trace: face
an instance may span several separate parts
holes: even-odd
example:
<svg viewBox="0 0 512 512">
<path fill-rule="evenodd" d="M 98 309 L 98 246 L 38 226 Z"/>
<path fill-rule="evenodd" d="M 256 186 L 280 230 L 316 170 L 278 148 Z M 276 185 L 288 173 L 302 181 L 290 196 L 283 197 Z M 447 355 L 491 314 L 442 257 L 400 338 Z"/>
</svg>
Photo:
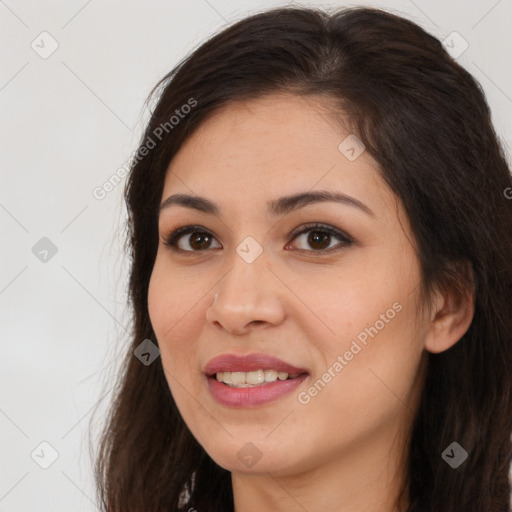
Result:
<svg viewBox="0 0 512 512">
<path fill-rule="evenodd" d="M 186 141 L 169 166 L 161 202 L 176 194 L 200 196 L 217 206 L 215 214 L 181 204 L 170 204 L 161 210 L 159 220 L 160 241 L 149 288 L 148 306 L 169 388 L 186 425 L 208 454 L 221 466 L 233 472 L 287 475 L 303 472 L 365 451 L 370 454 L 386 453 L 407 422 L 419 388 L 418 379 L 426 327 L 418 316 L 420 270 L 407 217 L 394 194 L 380 177 L 376 163 L 364 149 L 360 156 L 352 138 L 340 145 L 351 133 L 327 114 L 330 110 L 324 100 L 282 94 L 226 107 L 205 123 Z M 307 373 L 296 379 L 248 388 L 233 388 L 208 378 L 204 370 L 212 359 L 225 354 L 241 356 L 261 354 L 274 357 Z M 339 194 L 342 200 L 289 202 L 276 203 L 277 198 L 321 191 Z M 166 245 L 176 228 L 194 226 L 174 239 L 174 245 Z M 261 393 L 262 387 L 271 385 L 277 395 Z M 261 370 L 272 370 L 272 363 L 259 363 Z M 236 372 L 236 364 L 224 365 L 225 371 Z"/>
</svg>

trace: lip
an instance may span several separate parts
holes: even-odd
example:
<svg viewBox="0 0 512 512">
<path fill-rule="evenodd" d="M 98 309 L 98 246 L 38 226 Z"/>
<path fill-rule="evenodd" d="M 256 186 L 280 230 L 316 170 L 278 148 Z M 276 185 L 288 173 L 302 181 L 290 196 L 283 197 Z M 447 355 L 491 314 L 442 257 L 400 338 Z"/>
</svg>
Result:
<svg viewBox="0 0 512 512">
<path fill-rule="evenodd" d="M 207 377 L 208 388 L 213 398 L 220 404 L 233 407 L 252 407 L 272 402 L 290 393 L 309 377 L 309 370 L 292 365 L 272 356 L 265 354 L 249 354 L 245 355 L 225 354 L 211 359 L 204 368 L 204 372 Z M 299 374 L 299 376 L 291 380 L 277 381 L 257 386 L 238 388 L 229 386 L 216 380 L 214 375 L 219 372 L 231 372 L 235 371 L 246 372 L 260 370 L 270 369 L 291 374 Z"/>
<path fill-rule="evenodd" d="M 207 382 L 210 393 L 215 400 L 222 405 L 238 408 L 242 408 L 253 407 L 273 402 L 285 395 L 288 395 L 305 381 L 310 376 L 307 374 L 303 374 L 291 380 L 277 381 L 253 387 L 237 388 L 231 387 L 218 381 L 213 377 L 208 377 Z"/>
<path fill-rule="evenodd" d="M 289 374 L 296 374 L 309 373 L 307 369 L 296 367 L 277 358 L 266 354 L 257 354 L 238 355 L 234 354 L 224 354 L 211 359 L 206 365 L 203 371 L 209 378 L 219 372 L 231 372 L 235 371 L 246 372 L 260 370 L 272 369 L 281 372 L 285 372 Z"/>
</svg>

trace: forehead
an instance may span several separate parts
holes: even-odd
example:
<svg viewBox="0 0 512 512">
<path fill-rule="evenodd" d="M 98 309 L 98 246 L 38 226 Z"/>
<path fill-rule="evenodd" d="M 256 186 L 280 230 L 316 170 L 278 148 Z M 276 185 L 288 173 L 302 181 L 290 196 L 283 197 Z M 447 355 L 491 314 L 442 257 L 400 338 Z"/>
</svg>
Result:
<svg viewBox="0 0 512 512">
<path fill-rule="evenodd" d="M 269 198 L 308 190 L 327 189 L 348 194 L 375 206 L 371 210 L 385 209 L 395 204 L 393 195 L 378 172 L 378 164 L 365 150 L 354 160 L 350 160 L 344 152 L 346 144 L 340 149 L 340 144 L 354 136 L 341 116 L 334 112 L 332 104 L 320 98 L 298 96 L 289 94 L 279 94 L 233 104 L 223 107 L 201 125 L 184 143 L 169 165 L 164 187 L 163 199 L 172 193 L 192 193 L 213 198 L 220 204 L 237 202 L 266 205 Z"/>
</svg>

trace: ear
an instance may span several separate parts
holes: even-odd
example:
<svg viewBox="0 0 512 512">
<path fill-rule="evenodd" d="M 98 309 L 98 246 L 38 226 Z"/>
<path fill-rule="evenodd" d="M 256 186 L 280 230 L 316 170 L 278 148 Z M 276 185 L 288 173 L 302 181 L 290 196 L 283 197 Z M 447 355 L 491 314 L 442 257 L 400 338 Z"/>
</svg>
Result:
<svg viewBox="0 0 512 512">
<path fill-rule="evenodd" d="M 468 261 L 454 265 L 453 270 L 463 277 L 457 281 L 461 284 L 444 291 L 436 290 L 427 333 L 425 337 L 424 347 L 428 352 L 439 353 L 449 349 L 459 341 L 467 331 L 473 319 L 474 311 L 475 291 L 472 266 Z"/>
</svg>

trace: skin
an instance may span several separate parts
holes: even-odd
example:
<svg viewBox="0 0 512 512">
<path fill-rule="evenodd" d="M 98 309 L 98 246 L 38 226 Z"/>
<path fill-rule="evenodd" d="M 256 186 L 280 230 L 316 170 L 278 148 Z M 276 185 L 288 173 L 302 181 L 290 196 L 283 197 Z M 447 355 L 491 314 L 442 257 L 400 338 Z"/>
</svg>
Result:
<svg viewBox="0 0 512 512">
<path fill-rule="evenodd" d="M 217 216 L 174 205 L 161 211 L 159 222 L 160 243 L 149 287 L 148 306 L 169 387 L 182 416 L 194 436 L 216 463 L 231 472 L 236 512 L 281 511 L 392 512 L 400 509 L 394 505 L 404 474 L 402 466 L 406 441 L 422 387 L 427 352 L 442 352 L 458 341 L 467 330 L 473 317 L 473 294 L 458 301 L 448 293 L 434 292 L 431 309 L 420 303 L 420 268 L 409 223 L 398 199 L 379 175 L 377 164 L 366 151 L 350 162 L 337 147 L 351 132 L 334 119 L 327 99 L 277 94 L 225 107 L 204 123 L 185 143 L 169 165 L 161 201 L 175 193 L 198 194 L 218 204 L 222 212 Z M 263 352 L 308 370 L 310 374 L 297 390 L 273 402 L 251 408 L 234 408 L 219 404 L 211 397 L 202 369 L 211 358 L 226 353 L 246 354 Z M 373 211 L 373 216 L 349 205 L 330 202 L 312 204 L 278 218 L 267 216 L 266 202 L 281 196 L 311 190 L 335 190 L 356 198 Z M 396 303 L 403 307 L 362 348 L 308 404 L 299 403 L 298 394 L 308 390 L 350 348 L 357 335 L 377 322 Z M 354 239 L 353 245 L 341 246 L 336 236 L 316 245 L 307 242 L 311 231 L 292 239 L 292 230 L 312 221 L 336 227 Z M 168 234 L 179 226 L 199 225 L 210 234 L 210 241 L 191 242 L 192 234 L 182 235 L 178 247 L 190 251 L 180 255 L 164 244 Z M 249 235 L 264 249 L 260 256 L 250 264 L 236 253 L 237 246 Z M 236 454 L 250 441 L 261 453 L 262 457 L 250 468 Z M 340 250 L 328 253 L 325 248 L 338 246 Z"/>
</svg>

